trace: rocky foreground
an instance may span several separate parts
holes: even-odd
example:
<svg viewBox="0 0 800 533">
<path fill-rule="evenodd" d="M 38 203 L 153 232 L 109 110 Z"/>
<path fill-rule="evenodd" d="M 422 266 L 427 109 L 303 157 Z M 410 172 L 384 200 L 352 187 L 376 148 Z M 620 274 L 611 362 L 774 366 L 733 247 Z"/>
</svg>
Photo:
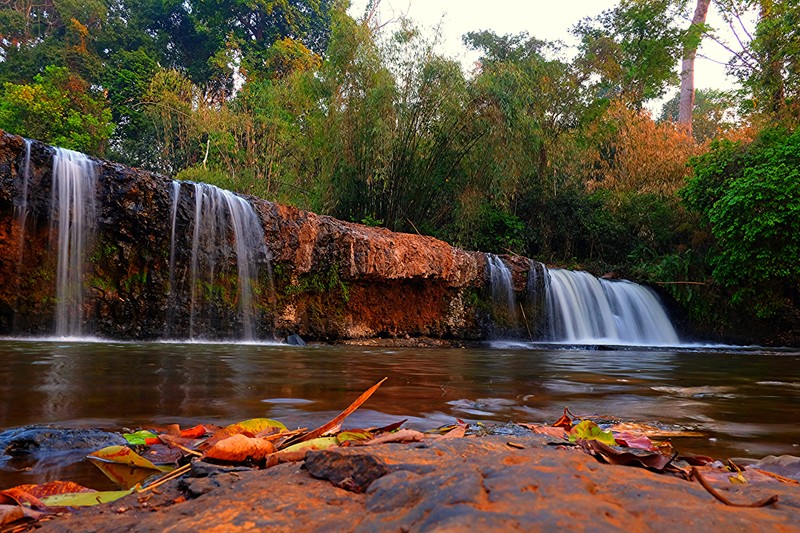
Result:
<svg viewBox="0 0 800 533">
<path fill-rule="evenodd" d="M 190 473 L 150 492 L 130 495 L 115 502 L 40 522 L 41 531 L 341 531 L 533 531 L 563 529 L 570 531 L 662 531 L 680 529 L 687 531 L 800 531 L 800 485 L 790 479 L 779 480 L 767 474 L 748 475 L 748 484 L 733 484 L 727 475 L 705 470 L 704 479 L 732 503 L 750 503 L 777 495 L 777 502 L 760 508 L 728 506 L 714 498 L 700 483 L 639 468 L 602 464 L 576 447 L 553 445 L 551 438 L 540 435 L 427 439 L 417 443 L 346 447 L 308 453 L 302 462 L 281 464 L 265 470 L 194 463 Z"/>
</svg>

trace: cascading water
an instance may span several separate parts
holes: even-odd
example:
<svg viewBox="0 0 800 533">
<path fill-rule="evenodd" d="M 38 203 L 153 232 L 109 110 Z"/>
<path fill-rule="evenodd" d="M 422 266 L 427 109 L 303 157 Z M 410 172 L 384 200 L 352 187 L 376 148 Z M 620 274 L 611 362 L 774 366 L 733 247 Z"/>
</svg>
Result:
<svg viewBox="0 0 800 533">
<path fill-rule="evenodd" d="M 86 254 L 95 229 L 96 211 L 96 173 L 94 164 L 85 154 L 57 147 L 53 160 L 51 206 L 51 234 L 57 248 L 55 332 L 59 336 L 80 336 L 82 332 L 84 293 L 84 280 Z"/>
<path fill-rule="evenodd" d="M 178 209 L 181 187 L 181 183 L 174 179 L 171 184 L 171 226 L 169 260 L 169 290 L 168 297 L 167 314 L 165 323 L 164 334 L 167 338 L 171 336 L 174 323 L 175 308 L 177 304 L 176 299 L 176 285 L 175 272 L 176 250 L 176 230 Z"/>
<path fill-rule="evenodd" d="M 260 219 L 248 201 L 230 192 L 208 184 L 194 183 L 194 215 L 189 273 L 190 277 L 190 316 L 189 333 L 192 338 L 198 337 L 198 331 L 204 318 L 209 312 L 207 303 L 218 296 L 217 292 L 223 291 L 232 274 L 227 267 L 233 254 L 236 259 L 236 297 L 241 324 L 239 336 L 242 340 L 253 340 L 256 334 L 257 312 L 253 293 L 259 277 L 259 264 L 268 263 L 269 256 Z M 170 277 L 174 280 L 175 259 L 174 255 L 176 204 L 180 188 L 179 184 L 174 190 L 173 219 L 173 236 L 171 248 Z"/>
<path fill-rule="evenodd" d="M 498 311 L 504 314 L 508 325 L 512 327 L 516 326 L 517 319 L 516 306 L 516 301 L 513 288 L 512 274 L 501 258 L 493 254 L 486 254 L 491 291 L 494 304 Z"/>
<path fill-rule="evenodd" d="M 547 314 L 548 320 L 548 340 L 559 342 L 578 343 L 596 343 L 674 346 L 680 343 L 678 336 L 656 294 L 646 287 L 624 280 L 615 281 L 601 280 L 585 272 L 556 269 L 548 269 L 545 282 Z"/>
<path fill-rule="evenodd" d="M 19 233 L 18 244 L 18 251 L 16 277 L 16 289 L 17 299 L 14 317 L 14 329 L 16 329 L 18 317 L 19 303 L 19 295 L 21 294 L 22 270 L 24 258 L 25 243 L 27 228 L 28 206 L 28 198 L 30 175 L 31 142 L 28 138 L 24 140 L 25 148 L 23 163 L 21 169 L 22 178 L 23 182 L 19 205 L 15 207 L 15 218 Z"/>
</svg>

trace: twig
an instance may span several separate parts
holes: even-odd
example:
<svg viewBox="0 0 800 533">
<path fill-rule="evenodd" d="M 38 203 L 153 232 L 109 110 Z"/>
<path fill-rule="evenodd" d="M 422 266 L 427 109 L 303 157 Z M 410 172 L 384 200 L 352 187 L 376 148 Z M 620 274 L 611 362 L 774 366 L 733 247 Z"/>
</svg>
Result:
<svg viewBox="0 0 800 533">
<path fill-rule="evenodd" d="M 737 503 L 733 502 L 718 492 L 705 480 L 696 467 L 692 466 L 692 474 L 705 489 L 715 498 L 726 505 L 738 507 L 751 507 L 755 508 L 759 507 L 763 507 L 774 504 L 778 501 L 778 495 L 774 495 L 770 497 L 751 503 Z"/>
<path fill-rule="evenodd" d="M 522 315 L 529 335 L 529 339 L 533 342 L 533 338 L 529 323 L 528 322 L 526 314 L 522 302 L 519 302 L 519 306 L 521 310 Z"/>
<path fill-rule="evenodd" d="M 137 493 L 142 493 L 153 489 L 166 483 L 167 482 L 177 478 L 190 470 L 191 466 L 191 462 L 168 473 L 157 481 L 150 485 L 146 487 L 136 490 Z"/>
</svg>

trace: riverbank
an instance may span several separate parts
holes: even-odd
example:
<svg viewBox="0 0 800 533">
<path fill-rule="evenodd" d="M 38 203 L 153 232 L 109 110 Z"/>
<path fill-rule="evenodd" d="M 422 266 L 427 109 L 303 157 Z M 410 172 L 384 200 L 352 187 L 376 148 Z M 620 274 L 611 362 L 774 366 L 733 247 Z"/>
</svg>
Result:
<svg viewBox="0 0 800 533">
<path fill-rule="evenodd" d="M 79 511 L 42 522 L 39 531 L 100 532 L 131 531 L 450 531 L 476 529 L 483 531 L 535 530 L 606 531 L 722 530 L 727 531 L 798 531 L 796 518 L 800 509 L 800 485 L 746 472 L 749 482 L 737 485 L 707 469 L 704 476 L 721 494 L 736 503 L 746 503 L 777 495 L 778 502 L 763 508 L 731 507 L 720 502 L 699 484 L 669 475 L 659 474 L 640 468 L 602 464 L 576 447 L 552 445 L 554 440 L 544 435 L 514 435 L 444 439 L 426 438 L 421 442 L 345 448 L 309 453 L 303 461 L 260 470 L 237 467 L 220 467 L 198 462 L 187 475 L 146 493 L 134 493 L 113 503 Z"/>
</svg>

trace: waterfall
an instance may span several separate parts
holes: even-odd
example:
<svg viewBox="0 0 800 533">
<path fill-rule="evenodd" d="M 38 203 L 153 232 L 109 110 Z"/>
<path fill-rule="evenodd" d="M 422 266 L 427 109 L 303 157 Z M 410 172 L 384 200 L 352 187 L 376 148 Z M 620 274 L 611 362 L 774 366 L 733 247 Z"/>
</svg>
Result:
<svg viewBox="0 0 800 533">
<path fill-rule="evenodd" d="M 84 281 L 86 253 L 95 229 L 96 209 L 95 203 L 96 187 L 96 175 L 94 163 L 85 154 L 57 147 L 53 160 L 51 204 L 51 235 L 55 236 L 57 252 L 55 333 L 59 336 L 80 336 L 82 332 L 84 292 Z"/>
<path fill-rule="evenodd" d="M 493 254 L 486 254 L 489 278 L 493 301 L 496 309 L 500 312 L 506 315 L 508 326 L 515 327 L 517 322 L 516 303 L 513 287 L 512 275 L 510 270 L 505 264 L 501 258 Z"/>
<path fill-rule="evenodd" d="M 169 263 L 169 283 L 168 302 L 164 332 L 165 337 L 171 337 L 174 319 L 174 311 L 177 304 L 176 297 L 175 263 L 176 257 L 176 230 L 178 206 L 181 188 L 181 183 L 174 179 L 171 184 L 171 227 L 170 240 Z"/>
<path fill-rule="evenodd" d="M 230 264 L 234 255 L 236 263 L 236 295 L 240 324 L 240 339 L 252 340 L 256 337 L 257 311 L 253 293 L 259 277 L 259 263 L 268 262 L 269 256 L 260 219 L 248 201 L 230 192 L 208 184 L 194 183 L 194 213 L 192 231 L 190 267 L 190 336 L 195 339 L 204 317 L 215 311 L 207 306 L 218 306 L 233 274 Z M 177 205 L 173 199 L 173 238 L 171 246 L 171 277 L 174 266 L 175 221 Z M 180 191 L 180 185 L 173 189 L 176 198 Z"/>
<path fill-rule="evenodd" d="M 16 276 L 16 297 L 13 329 L 16 330 L 18 318 L 22 279 L 22 273 L 24 258 L 25 242 L 27 230 L 28 204 L 28 200 L 30 173 L 31 139 L 24 139 L 25 149 L 21 172 L 23 182 L 19 205 L 15 206 L 15 210 L 14 214 L 19 234 L 18 239 L 18 250 Z"/>
<path fill-rule="evenodd" d="M 625 280 L 613 281 L 601 280 L 585 272 L 556 269 L 548 269 L 545 283 L 548 330 L 548 340 L 560 342 L 585 343 L 601 342 L 614 344 L 657 345 L 676 345 L 680 343 L 678 336 L 656 294 L 648 288 Z"/>
</svg>

